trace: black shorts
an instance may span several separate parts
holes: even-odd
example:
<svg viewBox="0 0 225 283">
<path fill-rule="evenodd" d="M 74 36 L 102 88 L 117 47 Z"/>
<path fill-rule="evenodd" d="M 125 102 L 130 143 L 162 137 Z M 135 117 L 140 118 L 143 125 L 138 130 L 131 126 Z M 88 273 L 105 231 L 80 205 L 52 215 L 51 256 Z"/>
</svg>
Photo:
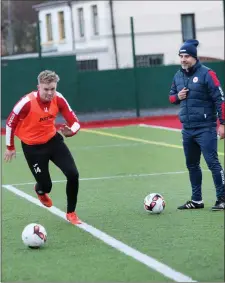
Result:
<svg viewBox="0 0 225 283">
<path fill-rule="evenodd" d="M 55 136 L 48 141 L 47 143 L 38 145 L 28 145 L 22 142 L 21 141 L 23 151 L 28 164 L 30 169 L 38 184 L 42 187 L 51 187 L 51 180 L 49 172 L 49 161 L 51 161 L 57 166 L 61 169 L 65 176 L 70 176 L 71 172 L 78 175 L 78 171 L 75 162 L 71 153 L 67 146 L 64 142 L 62 135 L 57 132 Z"/>
</svg>

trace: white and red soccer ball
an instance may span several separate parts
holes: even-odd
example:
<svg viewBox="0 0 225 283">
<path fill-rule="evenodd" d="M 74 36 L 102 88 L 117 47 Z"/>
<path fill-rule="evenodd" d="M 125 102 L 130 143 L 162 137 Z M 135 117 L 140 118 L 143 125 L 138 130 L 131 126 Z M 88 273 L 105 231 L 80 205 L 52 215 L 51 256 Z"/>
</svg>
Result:
<svg viewBox="0 0 225 283">
<path fill-rule="evenodd" d="M 47 240 L 47 234 L 46 230 L 42 225 L 34 223 L 31 223 L 25 227 L 22 233 L 22 240 L 25 245 L 26 246 L 30 248 L 39 248 L 43 246 Z"/>
<path fill-rule="evenodd" d="M 148 195 L 147 195 L 144 200 L 144 209 L 148 212 L 154 214 L 160 214 L 165 208 L 165 202 L 163 196 L 158 193 L 152 193 Z"/>
</svg>

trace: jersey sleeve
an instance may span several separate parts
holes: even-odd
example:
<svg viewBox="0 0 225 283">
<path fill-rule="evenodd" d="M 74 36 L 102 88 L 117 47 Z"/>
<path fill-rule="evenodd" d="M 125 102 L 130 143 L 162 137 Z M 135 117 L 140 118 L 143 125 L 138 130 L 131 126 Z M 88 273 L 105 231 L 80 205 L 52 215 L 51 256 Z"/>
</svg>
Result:
<svg viewBox="0 0 225 283">
<path fill-rule="evenodd" d="M 180 99 L 179 101 L 177 90 L 175 81 L 175 77 L 174 77 L 171 87 L 169 95 L 169 100 L 171 104 L 178 104 L 180 103 Z"/>
<path fill-rule="evenodd" d="M 59 109 L 59 111 L 62 115 L 63 116 L 74 135 L 80 130 L 80 124 L 78 119 L 76 115 L 65 98 L 64 99 L 63 95 L 57 92 L 57 102 Z"/>
<path fill-rule="evenodd" d="M 224 94 L 219 80 L 215 72 L 211 70 L 209 70 L 206 77 L 206 81 L 208 88 L 208 90 L 216 107 L 217 112 L 220 123 L 221 124 L 225 124 L 225 111 Z"/>
<path fill-rule="evenodd" d="M 15 148 L 14 141 L 14 136 L 16 128 L 20 120 L 24 119 L 26 117 L 30 110 L 30 102 L 28 97 L 26 96 L 24 96 L 21 100 L 17 102 L 12 111 L 8 117 L 6 123 L 6 143 L 7 149 L 12 150 L 16 149 Z"/>
</svg>

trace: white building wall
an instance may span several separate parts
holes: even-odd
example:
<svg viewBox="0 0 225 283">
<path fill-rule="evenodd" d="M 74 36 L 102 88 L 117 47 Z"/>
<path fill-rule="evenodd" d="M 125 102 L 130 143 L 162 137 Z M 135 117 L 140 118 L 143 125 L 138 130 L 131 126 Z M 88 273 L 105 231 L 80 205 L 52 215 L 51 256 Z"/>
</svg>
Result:
<svg viewBox="0 0 225 283">
<path fill-rule="evenodd" d="M 81 1 L 81 3 L 80 4 L 78 0 L 78 3 L 74 4 L 73 7 L 73 11 L 75 26 L 75 32 L 76 44 L 78 48 L 81 47 L 94 47 L 92 48 L 101 47 L 105 47 L 107 42 L 103 39 L 99 40 L 101 36 L 95 35 L 93 35 L 92 18 L 92 11 L 91 6 L 93 5 L 97 5 L 98 7 L 99 23 L 99 33 L 100 35 L 104 35 L 110 32 L 108 24 L 108 20 L 106 16 L 105 15 L 105 2 L 103 1 L 86 1 L 88 2 Z M 79 35 L 79 29 L 78 14 L 77 10 L 80 8 L 83 8 L 85 21 L 85 35 L 82 39 Z"/>
<path fill-rule="evenodd" d="M 50 50 L 56 48 L 60 52 L 72 51 L 72 37 L 70 19 L 70 12 L 69 7 L 64 5 L 59 5 L 61 6 L 52 7 L 52 6 L 43 10 L 39 11 L 40 28 L 41 42 L 43 50 L 44 53 L 46 50 Z M 65 19 L 65 28 L 66 40 L 62 41 L 60 41 L 59 36 L 58 15 L 59 10 L 60 11 L 64 11 Z M 46 18 L 46 14 L 51 14 L 52 20 L 52 28 L 53 38 L 52 42 L 48 42 L 47 39 Z"/>
<path fill-rule="evenodd" d="M 77 60 L 86 60 L 97 59 L 98 63 L 99 69 L 110 68 L 115 68 L 115 61 L 112 47 L 111 28 L 109 14 L 108 1 L 80 1 L 73 3 L 72 9 L 73 13 L 74 29 Z M 55 7 L 51 7 L 40 10 L 39 15 L 40 22 L 41 40 L 42 47 L 44 52 L 52 49 L 57 48 L 58 52 L 72 52 L 72 32 L 70 10 L 68 6 L 64 4 Z M 92 16 L 92 5 L 97 5 L 99 18 L 99 35 L 93 35 Z M 58 13 L 60 11 L 64 11 L 66 39 L 60 41 L 59 36 Z M 46 14 L 51 13 L 52 17 L 53 42 L 47 42 L 46 25 Z M 79 8 L 83 8 L 84 18 L 84 28 L 85 36 L 80 38 L 79 28 L 78 10 Z"/>
<path fill-rule="evenodd" d="M 112 40 L 111 24 L 109 6 L 109 1 L 81 1 L 77 3 L 75 3 L 73 7 L 73 13 L 75 21 L 75 35 L 77 55 L 77 60 L 83 60 L 98 59 L 98 63 L 99 69 L 110 69 L 115 68 L 115 61 Z M 98 9 L 99 23 L 99 35 L 93 35 L 92 18 L 92 5 L 97 5 Z M 80 39 L 79 32 L 79 26 L 77 12 L 78 8 L 84 8 L 85 26 L 85 37 Z"/>
<path fill-rule="evenodd" d="M 198 55 L 203 56 L 214 57 L 224 59 L 224 42 L 223 19 L 223 5 L 222 1 L 146 1 L 114 1 L 116 23 L 117 41 L 119 53 L 119 63 L 120 67 L 132 66 L 132 54 L 130 32 L 130 16 L 133 16 L 134 20 L 136 51 L 137 55 L 164 53 L 164 64 L 172 64 L 179 63 L 178 50 L 182 43 L 181 14 L 195 13 L 196 36 L 200 43 L 198 50 Z"/>
<path fill-rule="evenodd" d="M 164 54 L 164 64 L 175 64 L 179 63 L 178 50 L 182 43 L 181 14 L 186 13 L 195 13 L 196 37 L 200 42 L 197 55 L 207 57 L 214 57 L 224 59 L 224 42 L 223 19 L 223 1 L 113 1 L 118 58 L 120 68 L 132 67 L 132 49 L 130 23 L 130 17 L 133 16 L 134 20 L 136 51 L 136 55 L 159 54 Z M 75 31 L 76 51 L 78 60 L 98 59 L 98 63 L 99 69 L 108 69 L 115 68 L 115 58 L 111 27 L 109 1 L 78 1 L 73 3 L 73 12 Z M 59 52 L 67 52 L 72 51 L 72 33 L 69 7 L 65 5 L 46 8 L 40 10 L 39 15 L 41 22 L 41 37 L 43 49 L 56 46 Z M 58 20 L 57 12 L 63 10 L 65 14 L 66 39 L 63 41 L 59 41 Z M 45 14 L 52 13 L 53 35 L 53 42 L 49 44 L 46 40 Z M 91 6 L 98 5 L 99 25 L 99 36 L 93 36 Z M 84 9 L 85 27 L 85 37 L 80 39 L 77 10 L 80 6 Z"/>
<path fill-rule="evenodd" d="M 177 54 L 176 50 L 182 41 L 182 35 L 177 26 L 181 25 L 179 17 L 172 17 L 169 15 L 148 15 L 146 16 L 138 16 L 134 17 L 135 46 L 136 51 L 136 55 L 159 54 L 164 54 L 165 60 L 166 65 L 168 61 L 172 54 L 172 58 Z M 127 31 L 122 33 L 117 36 L 117 40 L 119 53 L 119 61 L 120 67 L 132 66 L 132 44 L 130 31 L 130 20 L 131 19 L 127 18 Z M 121 21 L 117 20 L 116 23 L 121 25 L 125 20 Z M 167 21 L 170 21 L 170 25 L 167 24 Z M 157 27 L 157 32 L 156 29 L 156 25 Z"/>
</svg>

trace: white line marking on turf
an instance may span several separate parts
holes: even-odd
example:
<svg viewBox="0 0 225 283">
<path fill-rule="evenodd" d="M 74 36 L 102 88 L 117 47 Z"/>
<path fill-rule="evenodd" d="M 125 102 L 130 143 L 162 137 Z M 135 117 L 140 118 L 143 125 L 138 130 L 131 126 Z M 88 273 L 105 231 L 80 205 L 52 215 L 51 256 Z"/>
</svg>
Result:
<svg viewBox="0 0 225 283">
<path fill-rule="evenodd" d="M 148 127 L 152 128 L 161 129 L 172 131 L 181 132 L 181 129 L 174 128 L 161 126 L 152 125 L 144 124 L 139 124 L 139 126 L 144 127 Z"/>
<path fill-rule="evenodd" d="M 144 145 L 148 145 L 149 144 L 132 143 L 121 143 L 119 144 L 113 144 L 103 145 L 87 146 L 82 146 L 72 147 L 70 148 L 72 152 L 73 151 L 88 150 L 96 149 L 101 148 L 99 149 L 107 148 L 105 149 L 110 148 L 119 147 L 117 148 L 124 147 L 128 147 Z M 21 151 L 16 152 L 17 155 L 20 155 L 24 153 Z"/>
<path fill-rule="evenodd" d="M 90 150 L 97 148 L 105 148 L 120 147 L 125 147 L 136 146 L 140 146 L 140 143 L 122 143 L 118 144 L 113 144 L 103 145 L 87 146 L 82 146 L 72 147 L 71 150 L 75 150 L 79 151 L 80 150 L 85 150 L 92 149 Z"/>
<path fill-rule="evenodd" d="M 161 129 L 169 131 L 175 131 L 179 132 L 183 131 L 180 129 L 169 127 L 159 126 L 153 125 L 143 124 L 139 124 L 139 126 L 143 127 L 147 127 L 152 128 Z M 218 155 L 220 155 L 224 156 L 224 149 L 223 152 L 219 152 L 218 150 Z M 219 141 L 225 142 L 224 141 L 219 139 Z M 182 143 L 182 140 L 181 141 Z"/>
<path fill-rule="evenodd" d="M 89 233 L 95 237 L 101 240 L 105 243 L 114 248 L 140 262 L 161 274 L 164 276 L 177 282 L 197 282 L 191 278 L 179 272 L 149 256 L 140 252 L 137 250 L 127 245 L 120 241 L 101 231 L 88 224 L 83 222 L 82 224 L 75 226 Z M 64 212 L 53 206 L 51 208 L 47 208 L 40 203 L 38 199 L 35 198 L 30 195 L 25 193 L 11 185 L 3 185 L 4 188 L 25 199 L 32 203 L 37 205 L 48 210 L 53 214 L 67 221 Z"/>
<path fill-rule="evenodd" d="M 177 171 L 175 172 L 162 172 L 157 173 L 131 174 L 124 175 L 106 176 L 100 177 L 86 178 L 82 178 L 78 179 L 81 181 L 85 181 L 102 180 L 108 180 L 126 178 L 144 177 L 153 176 L 169 175 L 184 174 L 189 172 L 187 171 Z M 13 186 L 29 185 L 33 185 L 37 182 L 25 182 L 27 183 L 22 183 L 10 184 Z M 59 183 L 66 182 L 66 180 L 54 180 L 56 181 L 52 181 L 52 183 Z M 202 171 L 206 171 L 208 172 L 210 170 L 206 170 L 202 169 Z"/>
</svg>

